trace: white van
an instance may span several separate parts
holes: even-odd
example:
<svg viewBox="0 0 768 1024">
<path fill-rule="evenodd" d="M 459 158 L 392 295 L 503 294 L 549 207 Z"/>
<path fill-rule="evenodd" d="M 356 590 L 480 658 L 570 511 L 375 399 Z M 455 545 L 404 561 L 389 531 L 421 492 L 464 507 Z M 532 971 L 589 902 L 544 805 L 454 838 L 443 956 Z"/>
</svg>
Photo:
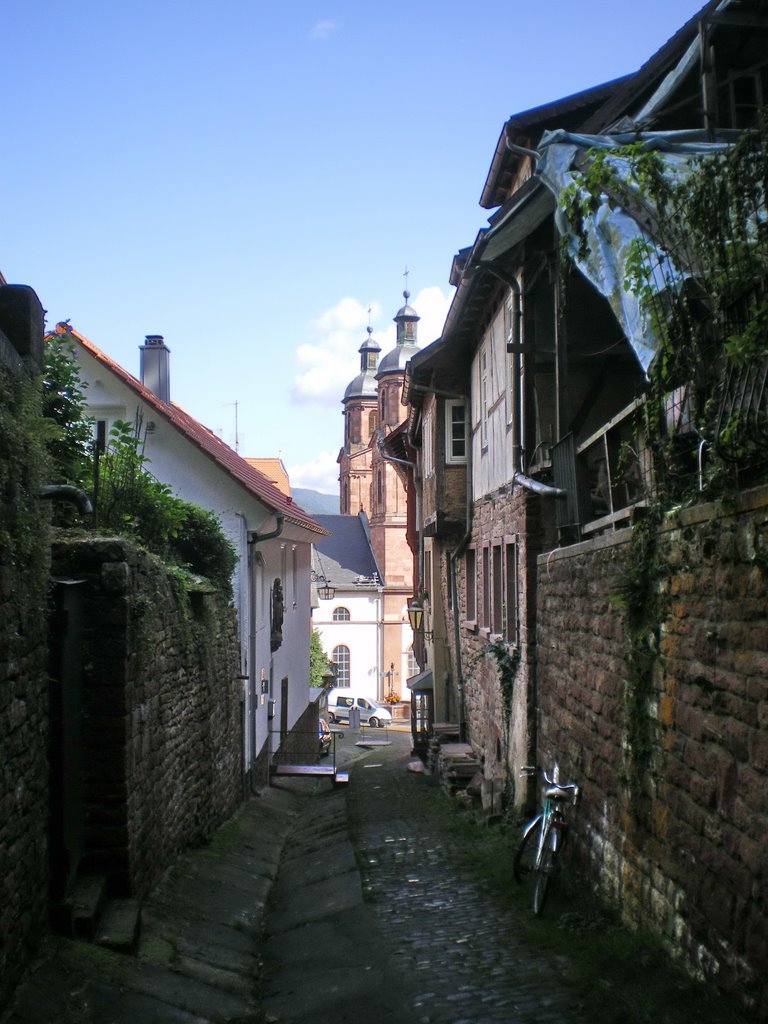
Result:
<svg viewBox="0 0 768 1024">
<path fill-rule="evenodd" d="M 389 709 L 372 698 L 359 697 L 340 691 L 332 690 L 328 698 L 328 717 L 331 723 L 342 721 L 349 722 L 350 709 L 354 708 L 359 711 L 360 723 L 373 727 L 382 727 L 392 723 L 392 715 Z"/>
</svg>

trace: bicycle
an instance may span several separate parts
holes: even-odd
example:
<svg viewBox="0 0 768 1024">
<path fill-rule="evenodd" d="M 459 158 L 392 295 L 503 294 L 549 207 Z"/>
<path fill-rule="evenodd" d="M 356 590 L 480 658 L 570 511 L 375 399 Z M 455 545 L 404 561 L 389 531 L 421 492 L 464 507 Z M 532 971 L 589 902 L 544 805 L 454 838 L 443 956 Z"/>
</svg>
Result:
<svg viewBox="0 0 768 1024">
<path fill-rule="evenodd" d="M 561 783 L 559 766 L 555 762 L 551 779 L 544 770 L 533 766 L 524 766 L 521 770 L 521 776 L 530 777 L 541 772 L 545 783 L 541 811 L 524 827 L 523 834 L 514 856 L 513 868 L 516 881 L 521 884 L 529 874 L 536 873 L 533 895 L 533 912 L 538 917 L 542 913 L 553 869 L 565 840 L 568 824 L 564 810 L 565 803 L 570 802 L 575 805 L 579 795 L 579 787 L 574 783 Z"/>
</svg>

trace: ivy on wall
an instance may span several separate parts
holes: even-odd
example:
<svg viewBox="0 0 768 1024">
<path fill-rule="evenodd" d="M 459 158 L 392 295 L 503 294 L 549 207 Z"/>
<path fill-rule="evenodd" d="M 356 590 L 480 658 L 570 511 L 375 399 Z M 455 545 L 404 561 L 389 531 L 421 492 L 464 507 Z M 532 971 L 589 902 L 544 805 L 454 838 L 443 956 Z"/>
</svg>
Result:
<svg viewBox="0 0 768 1024">
<path fill-rule="evenodd" d="M 727 493 L 742 482 L 747 471 L 751 483 L 768 480 L 768 394 L 765 387 L 768 322 L 768 113 L 764 110 L 758 130 L 745 132 L 738 143 L 722 152 L 693 159 L 687 176 L 668 175 L 662 155 L 638 142 L 626 146 L 589 150 L 584 168 L 560 195 L 560 205 L 577 240 L 579 257 L 589 258 L 587 223 L 607 196 L 644 224 L 644 232 L 630 244 L 624 266 L 624 289 L 635 294 L 656 344 L 656 354 L 649 368 L 649 394 L 643 425 L 653 450 L 660 500 L 669 504 L 693 498 L 691 465 L 700 444 L 706 446 L 707 458 L 698 484 L 713 494 Z M 686 431 L 669 427 L 672 409 L 686 418 Z"/>
</svg>

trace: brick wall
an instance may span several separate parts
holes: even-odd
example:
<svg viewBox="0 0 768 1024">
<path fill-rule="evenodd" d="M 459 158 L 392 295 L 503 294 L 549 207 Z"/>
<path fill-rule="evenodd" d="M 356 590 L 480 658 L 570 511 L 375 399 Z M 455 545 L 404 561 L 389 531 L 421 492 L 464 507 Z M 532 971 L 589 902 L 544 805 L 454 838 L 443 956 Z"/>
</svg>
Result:
<svg viewBox="0 0 768 1024">
<path fill-rule="evenodd" d="M 659 590 L 663 599 L 662 622 L 648 625 L 649 686 L 639 697 L 628 664 L 629 635 L 618 596 L 632 555 L 628 531 L 539 559 L 538 630 L 538 704 L 540 760 L 548 764 L 556 756 L 565 772 L 581 784 L 584 796 L 577 818 L 577 852 L 600 887 L 620 908 L 627 922 L 653 927 L 694 972 L 741 996 L 747 1005 L 768 1012 L 765 966 L 768 961 L 768 846 L 768 626 L 766 608 L 768 572 L 768 489 L 747 495 L 730 515 L 711 505 L 681 511 L 658 533 Z"/>
<path fill-rule="evenodd" d="M 461 628 L 462 665 L 468 740 L 483 759 L 486 777 L 503 776 L 508 780 L 508 796 L 519 806 L 528 794 L 519 784 L 519 767 L 531 759 L 534 740 L 532 702 L 535 685 L 535 637 L 534 624 L 537 573 L 536 560 L 543 543 L 541 503 L 546 500 L 515 487 L 474 505 L 471 545 L 476 549 L 478 627 L 474 629 Z M 516 541 L 519 605 L 517 611 L 517 636 L 507 638 L 510 651 L 520 654 L 511 693 L 510 715 L 506 713 L 499 683 L 499 664 L 494 654 L 489 652 L 490 634 L 482 627 L 481 610 L 483 606 L 482 545 Z M 460 614 L 463 619 L 466 614 L 466 592 L 465 563 L 461 563 Z"/>
<path fill-rule="evenodd" d="M 204 840 L 231 814 L 242 797 L 242 722 L 234 612 L 218 595 L 182 591 L 160 564 L 125 541 L 114 539 L 64 539 L 53 545 L 54 572 L 84 580 L 83 695 L 84 729 L 85 849 L 80 868 L 106 875 L 112 893 L 144 895 L 181 849 Z"/>
</svg>

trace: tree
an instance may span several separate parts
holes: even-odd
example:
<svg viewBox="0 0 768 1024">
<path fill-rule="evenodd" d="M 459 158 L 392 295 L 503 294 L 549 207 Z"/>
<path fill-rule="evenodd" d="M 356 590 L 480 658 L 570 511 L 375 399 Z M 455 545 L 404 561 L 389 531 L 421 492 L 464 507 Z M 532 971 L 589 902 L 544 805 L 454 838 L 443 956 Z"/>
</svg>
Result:
<svg viewBox="0 0 768 1024">
<path fill-rule="evenodd" d="M 310 661 L 309 684 L 312 687 L 318 687 L 323 685 L 323 675 L 328 672 L 330 666 L 330 662 L 322 646 L 320 636 L 318 630 L 313 628 L 310 638 Z"/>
</svg>

